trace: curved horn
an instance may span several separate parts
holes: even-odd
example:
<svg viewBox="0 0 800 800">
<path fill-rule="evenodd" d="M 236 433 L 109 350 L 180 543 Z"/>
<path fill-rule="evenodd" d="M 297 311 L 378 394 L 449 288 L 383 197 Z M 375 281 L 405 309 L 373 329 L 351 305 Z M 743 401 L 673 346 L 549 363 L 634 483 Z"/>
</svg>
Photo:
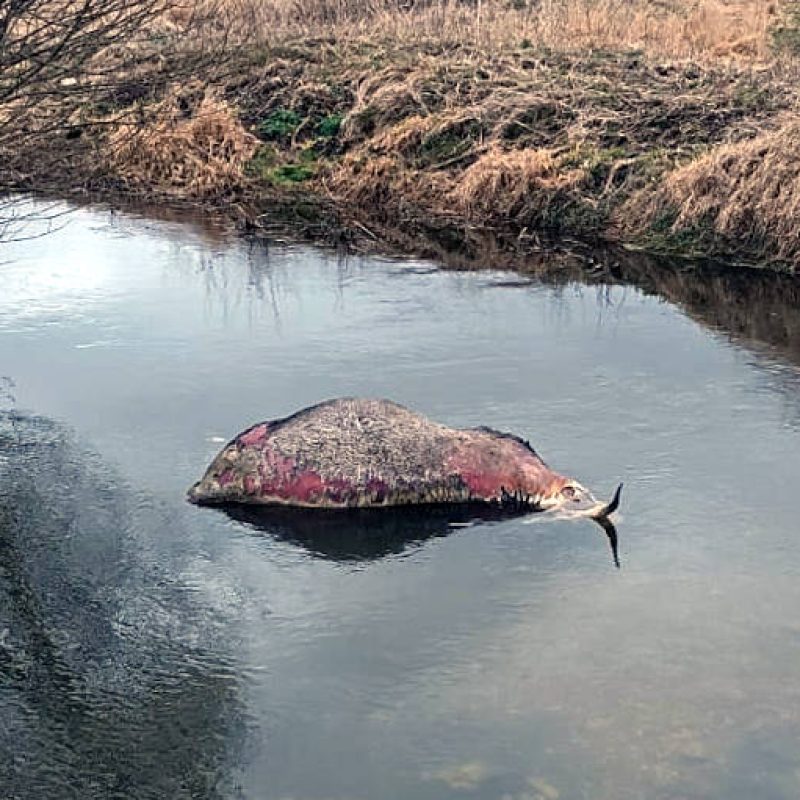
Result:
<svg viewBox="0 0 800 800">
<path fill-rule="evenodd" d="M 621 491 L 623 487 L 623 483 L 620 483 L 617 488 L 609 503 L 593 514 L 592 515 L 595 519 L 600 520 L 605 519 L 618 508 L 620 500 Z"/>
</svg>

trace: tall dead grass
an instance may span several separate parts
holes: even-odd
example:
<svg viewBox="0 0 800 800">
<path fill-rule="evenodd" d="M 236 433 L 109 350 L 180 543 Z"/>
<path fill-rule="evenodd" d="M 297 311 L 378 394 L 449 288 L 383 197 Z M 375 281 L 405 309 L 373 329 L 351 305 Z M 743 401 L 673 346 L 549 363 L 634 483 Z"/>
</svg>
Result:
<svg viewBox="0 0 800 800">
<path fill-rule="evenodd" d="M 253 35 L 271 43 L 287 37 L 331 36 L 340 41 L 363 39 L 391 40 L 401 45 L 431 39 L 443 45 L 473 45 L 497 49 L 527 45 L 556 49 L 636 49 L 665 58 L 764 60 L 771 56 L 770 31 L 781 11 L 783 0 L 517 0 L 332 0 L 227 0 L 247 15 Z"/>
<path fill-rule="evenodd" d="M 133 191 L 140 189 L 147 193 L 183 199 L 217 199 L 243 186 L 245 166 L 255 153 L 259 143 L 257 138 L 246 130 L 228 104 L 203 87 L 174 87 L 156 108 L 149 112 L 150 118 L 146 125 L 129 121 L 121 124 L 109 137 L 108 159 L 113 175 Z"/>
<path fill-rule="evenodd" d="M 623 216 L 635 221 L 638 228 L 643 220 L 657 227 L 666 210 L 671 210 L 675 216 L 668 233 L 676 235 L 686 232 L 707 230 L 735 246 L 747 245 L 752 252 L 764 251 L 797 267 L 800 263 L 800 118 L 792 116 L 784 119 L 779 126 L 750 140 L 720 146 L 666 176 L 659 192 L 634 197 L 623 209 Z"/>
<path fill-rule="evenodd" d="M 559 216 L 572 204 L 581 202 L 576 191 L 586 179 L 586 172 L 581 168 L 565 169 L 556 154 L 546 149 L 528 149 L 508 151 L 492 148 L 463 172 L 449 197 L 459 211 L 467 217 L 482 220 L 499 218 L 514 222 L 523 227 L 533 226 L 557 229 Z"/>
</svg>

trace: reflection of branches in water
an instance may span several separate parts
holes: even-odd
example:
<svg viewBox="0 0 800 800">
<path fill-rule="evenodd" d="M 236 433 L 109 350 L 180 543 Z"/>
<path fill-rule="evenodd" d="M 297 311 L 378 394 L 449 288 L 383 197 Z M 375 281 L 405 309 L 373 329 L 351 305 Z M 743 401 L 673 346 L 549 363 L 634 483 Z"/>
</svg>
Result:
<svg viewBox="0 0 800 800">
<path fill-rule="evenodd" d="M 203 278 L 207 301 L 209 308 L 218 303 L 223 319 L 227 320 L 233 312 L 246 308 L 248 318 L 252 325 L 255 313 L 267 303 L 273 320 L 279 327 L 281 320 L 281 296 L 291 292 L 291 283 L 282 284 L 280 273 L 271 257 L 269 244 L 250 240 L 241 242 L 230 252 L 224 254 L 201 252 L 197 256 L 195 269 Z"/>
<path fill-rule="evenodd" d="M 0 412 L 7 411 L 13 409 L 16 403 L 16 399 L 13 393 L 15 388 L 15 384 L 12 378 L 5 376 L 0 376 Z"/>
<path fill-rule="evenodd" d="M 223 640 L 216 641 L 214 623 L 158 563 L 149 563 L 138 533 L 146 526 L 158 531 L 167 525 L 156 510 L 131 505 L 131 496 L 118 488 L 105 468 L 72 446 L 62 431 L 43 419 L 20 419 L 21 440 L 0 439 L 0 658 L 0 752 L 12 756 L 0 762 L 0 786 L 13 797 L 56 797 L 68 786 L 79 797 L 213 797 L 229 794 L 229 762 L 242 730 L 232 661 Z"/>
<path fill-rule="evenodd" d="M 310 259 L 308 246 L 290 244 L 285 241 L 274 242 L 263 237 L 240 235 L 229 220 L 206 213 L 159 206 L 126 206 L 123 212 L 105 206 L 72 204 L 69 210 L 87 208 L 103 233 L 113 232 L 115 238 L 153 237 L 169 246 L 166 268 L 169 272 L 193 278 L 200 275 L 205 292 L 208 310 L 221 314 L 225 321 L 243 310 L 251 321 L 266 308 L 276 324 L 280 324 L 283 306 L 297 291 L 297 267 L 323 263 L 326 269 L 314 275 L 335 290 L 337 301 L 341 301 L 347 284 L 355 272 L 363 268 L 363 258 L 335 248 L 324 250 L 314 249 Z M 42 204 L 31 206 L 43 219 L 46 212 Z M 333 261 L 333 268 L 326 262 Z"/>
<path fill-rule="evenodd" d="M 178 237 L 173 243 L 173 250 L 169 268 L 190 273 L 202 277 L 208 310 L 221 314 L 223 319 L 228 320 L 235 314 L 246 313 L 250 322 L 266 309 L 279 329 L 282 317 L 282 309 L 289 300 L 298 296 L 298 271 L 302 269 L 307 277 L 311 266 L 318 266 L 312 277 L 335 295 L 335 308 L 341 308 L 346 288 L 355 273 L 364 268 L 363 258 L 336 251 L 314 251 L 311 257 L 308 248 L 273 244 L 262 238 L 240 238 L 232 241 L 223 250 L 215 250 L 195 243 L 188 245 Z"/>
<path fill-rule="evenodd" d="M 595 295 L 595 305 L 597 312 L 595 320 L 595 330 L 598 332 L 608 327 L 618 328 L 622 321 L 622 311 L 627 301 L 629 294 L 629 287 L 624 285 L 620 286 L 610 283 L 594 285 Z M 575 289 L 579 294 L 582 289 L 581 284 L 575 284 Z"/>
<path fill-rule="evenodd" d="M 24 196 L 12 197 L 0 198 L 0 244 L 4 243 L 28 241 L 44 237 L 61 229 L 67 222 L 66 218 L 71 212 L 70 208 L 61 203 L 48 203 L 35 202 Z"/>
<path fill-rule="evenodd" d="M 276 284 L 274 264 L 271 258 L 269 242 L 263 240 L 251 239 L 247 242 L 246 256 L 247 280 L 248 289 L 260 300 L 264 300 L 265 294 L 269 296 L 270 305 L 275 322 L 280 324 L 280 313 L 279 288 Z M 268 285 L 265 293 L 264 283 Z"/>
<path fill-rule="evenodd" d="M 553 317 L 554 321 L 567 328 L 573 324 L 573 316 L 580 313 L 583 308 L 572 303 L 570 298 L 583 298 L 587 286 L 577 278 L 564 281 L 561 276 L 556 280 L 545 278 L 528 284 L 529 286 L 540 287 L 544 284 L 549 290 L 547 313 Z M 628 297 L 628 288 L 610 283 L 592 285 L 596 315 L 594 321 L 596 330 L 601 330 L 611 325 L 618 326 L 622 320 L 621 311 Z M 499 284 L 492 282 L 491 286 L 508 286 L 509 282 L 505 281 Z"/>
</svg>

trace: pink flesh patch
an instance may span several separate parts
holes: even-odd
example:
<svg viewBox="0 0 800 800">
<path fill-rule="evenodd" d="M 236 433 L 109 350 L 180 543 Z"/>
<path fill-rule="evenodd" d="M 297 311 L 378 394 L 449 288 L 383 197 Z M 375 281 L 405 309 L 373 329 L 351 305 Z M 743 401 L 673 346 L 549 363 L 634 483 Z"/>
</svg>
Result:
<svg viewBox="0 0 800 800">
<path fill-rule="evenodd" d="M 502 490 L 513 491 L 516 487 L 516 482 L 510 475 L 501 473 L 472 472 L 465 470 L 460 470 L 459 475 L 469 489 L 472 496 L 483 499 L 492 499 L 500 495 Z"/>
<path fill-rule="evenodd" d="M 266 480 L 261 483 L 260 490 L 261 495 L 267 497 L 271 496 L 303 503 L 314 503 L 323 494 L 324 484 L 320 476 L 312 472 L 303 472 L 298 474 L 278 476 L 272 480 Z"/>
<path fill-rule="evenodd" d="M 510 492 L 516 490 L 519 482 L 513 471 L 502 469 L 502 459 L 497 452 L 489 451 L 481 447 L 467 446 L 453 453 L 447 464 L 448 470 L 458 475 L 474 498 L 489 500 L 499 497 L 504 489 Z"/>
<path fill-rule="evenodd" d="M 234 474 L 232 469 L 228 468 L 223 471 L 218 477 L 217 480 L 220 486 L 224 487 L 230 484 L 234 479 Z"/>
<path fill-rule="evenodd" d="M 252 446 L 258 444 L 264 440 L 267 436 L 269 426 L 265 423 L 258 425 L 251 429 L 245 432 L 239 436 L 239 442 L 245 446 Z"/>
<path fill-rule="evenodd" d="M 488 500 L 498 499 L 504 490 L 509 493 L 520 491 L 527 495 L 541 495 L 557 476 L 535 455 L 512 439 L 501 439 L 488 442 L 471 442 L 453 452 L 447 462 L 447 469 L 461 478 L 473 497 Z"/>
</svg>

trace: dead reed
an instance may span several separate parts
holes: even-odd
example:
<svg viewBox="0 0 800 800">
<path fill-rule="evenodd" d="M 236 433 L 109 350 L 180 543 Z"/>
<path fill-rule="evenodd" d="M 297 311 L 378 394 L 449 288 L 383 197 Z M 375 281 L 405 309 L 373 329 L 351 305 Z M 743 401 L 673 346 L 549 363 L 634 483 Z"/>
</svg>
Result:
<svg viewBox="0 0 800 800">
<path fill-rule="evenodd" d="M 559 219 L 571 204 L 581 202 L 580 189 L 588 177 L 586 171 L 580 167 L 564 168 L 559 157 L 546 149 L 528 149 L 504 151 L 493 147 L 464 171 L 450 195 L 455 207 L 469 218 L 483 220 L 500 217 L 515 222 L 520 228 L 533 227 L 559 229 Z"/>
<path fill-rule="evenodd" d="M 516 0 L 333 0 L 227 0 L 249 18 L 253 33 L 272 45 L 280 40 L 325 36 L 339 41 L 382 40 L 405 45 L 434 40 L 444 46 L 475 46 L 496 51 L 525 44 L 558 50 L 635 49 L 660 57 L 708 60 L 730 59 L 760 61 L 772 57 L 770 31 L 781 12 L 782 0 Z"/>
</svg>

